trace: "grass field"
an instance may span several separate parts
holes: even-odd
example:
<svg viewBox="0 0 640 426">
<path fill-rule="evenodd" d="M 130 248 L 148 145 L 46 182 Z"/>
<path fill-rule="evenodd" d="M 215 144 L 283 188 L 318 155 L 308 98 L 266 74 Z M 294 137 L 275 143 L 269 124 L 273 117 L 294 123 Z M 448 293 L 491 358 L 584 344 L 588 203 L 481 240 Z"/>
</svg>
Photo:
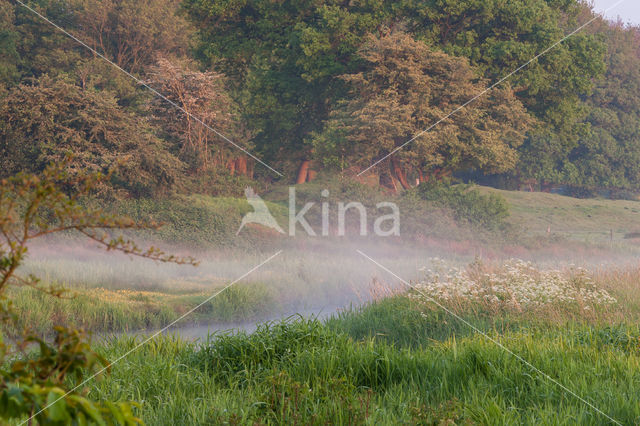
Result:
<svg viewBox="0 0 640 426">
<path fill-rule="evenodd" d="M 197 267 L 158 263 L 119 255 L 107 256 L 101 250 L 67 241 L 59 242 L 35 249 L 22 271 L 25 275 L 31 273 L 41 278 L 43 287 L 54 286 L 68 289 L 63 298 L 53 298 L 42 292 L 25 287 L 11 289 L 10 296 L 22 324 L 42 333 L 50 332 L 52 320 L 61 325 L 85 328 L 97 333 L 124 332 L 158 328 L 173 321 L 204 302 L 214 294 L 275 253 L 277 247 L 264 252 L 248 253 L 217 251 L 197 253 L 202 263 Z M 330 312 L 339 307 L 363 303 L 370 299 L 369 285 L 376 275 L 375 269 L 356 253 L 354 247 L 301 247 L 297 250 L 284 250 L 278 257 L 202 306 L 179 325 L 206 324 L 233 324 L 275 318 L 288 313 L 314 311 Z M 396 269 L 412 279 L 418 276 L 422 260 L 432 255 L 423 250 L 418 257 L 408 251 L 398 252 L 376 251 L 371 249 Z"/>
<path fill-rule="evenodd" d="M 640 231 L 640 201 L 594 199 L 581 199 L 541 192 L 507 191 L 478 186 L 479 192 L 497 194 L 505 198 L 511 210 L 507 222 L 512 225 L 514 233 L 496 237 L 476 227 L 471 229 L 455 222 L 447 211 L 422 203 L 416 205 L 400 198 L 354 183 L 333 180 L 325 182 L 316 182 L 297 186 L 298 209 L 307 201 L 316 203 L 307 216 L 312 226 L 319 230 L 321 201 L 329 202 L 331 223 L 336 224 L 334 216 L 337 201 L 358 201 L 367 206 L 370 216 L 375 217 L 375 203 L 382 201 L 393 201 L 399 204 L 401 211 L 401 228 L 405 239 L 421 234 L 428 238 L 462 241 L 479 240 L 485 245 L 498 246 L 504 243 L 529 244 L 532 239 L 538 244 L 553 244 L 566 240 L 624 250 L 640 251 L 639 237 L 627 239 Z M 217 198 L 198 195 L 173 200 L 157 201 L 132 201 L 121 204 L 117 210 L 138 219 L 152 218 L 168 224 L 159 231 L 148 235 L 179 244 L 187 244 L 191 247 L 207 248 L 213 245 L 220 247 L 240 247 L 245 250 L 277 244 L 285 245 L 289 242 L 279 234 L 249 227 L 237 238 L 235 234 L 243 215 L 251 209 L 245 200 L 227 197 Z M 275 187 L 263 195 L 271 212 L 285 229 L 287 225 L 288 193 L 284 188 Z M 330 198 L 321 198 L 320 193 L 323 188 L 330 188 Z M 357 229 L 359 225 L 347 216 L 347 225 Z"/>
<path fill-rule="evenodd" d="M 640 419 L 640 330 L 637 325 L 637 298 L 622 273 L 598 277 L 598 284 L 607 282 L 616 304 L 594 304 L 589 314 L 581 307 L 576 314 L 574 302 L 551 303 L 531 312 L 502 309 L 498 314 L 486 304 L 464 306 L 458 301 L 447 304 L 459 315 L 535 367 L 527 365 L 490 340 L 424 300 L 416 293 L 402 294 L 380 300 L 364 308 L 344 312 L 325 323 L 293 317 L 283 322 L 263 324 L 254 334 L 217 333 L 201 344 L 190 343 L 164 336 L 134 352 L 113 369 L 113 373 L 90 387 L 94 398 L 129 399 L 141 402 L 140 416 L 149 424 L 592 424 L 636 424 Z M 108 358 L 115 358 L 137 345 L 134 338 L 115 339 L 101 349 Z M 555 315 L 540 315 L 553 311 Z"/>
<path fill-rule="evenodd" d="M 323 322 L 294 316 L 283 321 L 261 324 L 253 334 L 235 331 L 219 332 L 195 343 L 169 335 L 160 336 L 136 350 L 113 366 L 110 374 L 86 385 L 91 398 L 138 401 L 141 405 L 136 413 L 148 424 L 480 424 L 637 424 L 640 420 L 640 294 L 637 290 L 640 268 L 632 266 L 590 272 L 577 267 L 549 268 L 517 260 L 464 263 L 430 259 L 422 270 L 422 280 L 413 283 L 417 290 L 401 291 L 376 280 L 370 288 L 370 303 L 360 308 L 346 309 Z M 109 359 L 117 359 L 137 346 L 143 337 L 119 336 L 98 343 L 96 348 Z M 433 303 L 431 298 L 447 308 L 450 313 Z"/>
<path fill-rule="evenodd" d="M 355 339 L 336 324 L 330 329 L 318 323 L 301 321 L 265 326 L 254 335 L 222 336 L 202 347 L 164 337 L 130 356 L 108 377 L 91 387 L 94 398 L 131 399 L 142 402 L 141 417 L 149 424 L 451 424 L 611 424 L 610 420 L 481 336 L 471 336 L 423 342 L 421 347 L 412 347 L 399 343 L 393 345 L 371 338 Z M 640 416 L 637 395 L 640 390 L 638 371 L 640 359 L 637 346 L 638 328 L 596 329 L 576 327 L 550 331 L 530 329 L 492 336 L 622 424 L 636 424 Z M 103 350 L 108 357 L 116 357 L 134 346 L 133 340 L 120 339 Z"/>
<path fill-rule="evenodd" d="M 628 234 L 640 231 L 640 202 L 636 201 L 597 199 L 581 199 L 554 194 L 539 192 L 507 191 L 484 187 L 479 187 L 483 192 L 499 194 L 507 200 L 510 206 L 511 214 L 509 220 L 516 228 L 535 235 L 545 235 L 549 229 L 552 234 L 557 234 L 570 239 L 589 242 L 609 242 L 612 230 L 614 241 L 619 243 Z"/>
<path fill-rule="evenodd" d="M 432 219 L 442 226 L 421 241 L 350 239 L 343 240 L 302 238 L 290 241 L 251 229 L 242 245 L 226 245 L 232 233 L 213 235 L 220 225 L 234 230 L 243 213 L 241 200 L 198 197 L 168 205 L 131 203 L 125 208 L 141 216 L 164 211 L 162 218 L 173 221 L 163 233 L 143 236 L 176 243 L 177 254 L 193 254 L 203 261 L 197 268 L 108 256 L 74 239 L 54 240 L 34 249 L 22 272 L 42 277 L 42 284 L 69 288 L 69 298 L 55 299 L 30 288 L 11 289 L 10 295 L 22 324 L 46 335 L 52 323 L 86 328 L 101 336 L 94 345 L 108 359 L 117 359 L 131 350 L 144 338 L 130 333 L 157 329 L 171 323 L 278 250 L 283 250 L 280 256 L 202 306 L 179 325 L 257 322 L 291 313 L 322 309 L 335 315 L 326 321 L 297 317 L 260 325 L 255 333 L 220 332 L 196 342 L 171 335 L 160 335 L 113 366 L 110 374 L 86 385 L 91 399 L 139 401 L 138 415 L 148 424 L 585 424 L 640 424 L 640 291 L 640 270 L 633 254 L 638 252 L 636 241 L 623 236 L 635 230 L 640 203 L 629 201 L 580 200 L 551 194 L 498 191 L 511 205 L 510 225 L 517 231 L 489 241 L 445 217 Z M 362 250 L 418 288 L 411 291 L 354 251 Z M 275 192 L 272 207 L 285 209 Z M 186 225 L 179 221 L 183 214 L 191 219 Z M 451 313 L 433 304 L 431 297 Z M 607 227 L 614 230 L 613 244 Z"/>
<path fill-rule="evenodd" d="M 355 253 L 357 248 L 365 251 L 408 280 L 421 279 L 420 267 L 426 266 L 428 257 L 443 256 L 453 263 L 464 264 L 476 258 L 494 258 L 517 257 L 536 260 L 540 263 L 574 263 L 595 268 L 605 268 L 601 263 L 631 262 L 638 249 L 633 239 L 621 239 L 621 235 L 631 232 L 640 203 L 632 201 L 581 200 L 553 194 L 499 191 L 481 187 L 481 191 L 499 192 L 510 204 L 512 213 L 508 219 L 515 228 L 525 228 L 531 242 L 528 247 L 515 240 L 486 244 L 480 241 L 431 237 L 420 244 L 397 241 L 374 241 L 366 239 L 324 239 L 302 238 L 289 241 L 279 237 L 262 247 L 223 249 L 213 244 L 195 245 L 195 251 L 171 247 L 180 254 L 192 254 L 203 261 L 197 268 L 133 260 L 121 255 L 113 257 L 73 239 L 51 242 L 34 249 L 24 271 L 42 278 L 43 285 L 56 285 L 70 289 L 70 300 L 46 299 L 46 295 L 27 289 L 16 289 L 13 297 L 24 324 L 43 332 L 49 329 L 52 318 L 61 324 L 84 327 L 97 332 L 121 332 L 160 327 L 200 304 L 219 289 L 279 249 L 285 249 L 281 259 L 236 286 L 213 302 L 206 304 L 188 318 L 192 323 L 223 322 L 232 323 L 272 318 L 284 313 L 326 306 L 331 308 L 368 301 L 367 287 L 373 278 L 391 281 Z M 160 219 L 172 220 L 167 233 L 156 236 L 172 241 L 176 235 L 191 238 L 181 227 L 206 235 L 197 241 L 207 241 L 209 233 L 215 232 L 216 218 L 223 218 L 229 227 L 235 229 L 234 213 L 238 222 L 243 212 L 240 201 L 199 196 L 189 201 L 194 205 L 185 210 L 176 203 L 169 206 L 139 203 L 126 206 L 131 212 L 135 206 L 142 212 L 166 210 L 176 217 L 172 219 L 165 213 Z M 553 233 L 560 228 L 574 230 L 569 239 L 556 239 Z M 616 242 L 608 244 L 609 234 L 599 229 L 616 225 Z M 249 232 L 254 238 L 268 240 L 269 236 Z M 457 228 L 456 238 L 470 233 Z M 308 186 L 306 193 L 315 193 L 319 187 Z M 192 220 L 184 224 L 180 220 L 185 214 Z M 210 224 L 199 222 L 211 214 Z M 553 223 L 552 233 L 547 235 L 548 223 Z M 274 200 L 285 194 L 273 193 Z M 447 233 L 446 227 L 437 232 Z"/>
</svg>

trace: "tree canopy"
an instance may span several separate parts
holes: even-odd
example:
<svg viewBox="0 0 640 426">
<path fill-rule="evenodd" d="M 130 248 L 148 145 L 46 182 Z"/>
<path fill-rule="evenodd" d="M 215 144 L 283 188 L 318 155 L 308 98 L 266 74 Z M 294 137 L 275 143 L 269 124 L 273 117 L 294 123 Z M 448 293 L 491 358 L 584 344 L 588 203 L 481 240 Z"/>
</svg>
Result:
<svg viewBox="0 0 640 426">
<path fill-rule="evenodd" d="M 599 33 L 604 35 L 607 47 L 606 59 L 607 71 L 604 78 L 597 80 L 592 94 L 585 99 L 589 109 L 586 121 L 590 124 L 590 131 L 570 154 L 570 159 L 575 166 L 576 175 L 571 183 L 593 187 L 638 188 L 640 183 L 640 28 L 626 28 L 621 24 L 611 25 L 605 22 L 599 22 Z"/>
<path fill-rule="evenodd" d="M 589 6 L 578 0 L 429 0 L 373 1 L 155 0 L 33 0 L 29 4 L 119 66 L 154 87 L 212 127 L 248 149 L 293 180 L 298 168 L 333 171 L 339 169 L 362 170 L 517 69 L 507 80 L 420 137 L 372 171 L 384 179 L 401 179 L 402 186 L 444 173 L 503 174 L 522 181 L 569 183 L 575 185 L 635 188 L 638 182 L 637 158 L 638 108 L 633 88 L 639 85 L 637 29 L 597 19 L 593 24 L 558 44 L 559 40 L 595 16 Z M 4 114 L 1 147 L 14 146 L 6 172 L 30 165 L 30 170 L 40 170 L 54 144 L 59 152 L 71 147 L 59 135 L 68 125 L 39 123 L 34 136 L 26 126 L 30 119 L 14 98 L 27 102 L 77 103 L 60 109 L 73 118 L 86 100 L 110 120 L 123 120 L 128 145 L 151 156 L 145 160 L 132 154 L 132 169 L 142 169 L 138 190 L 119 185 L 131 194 L 157 194 L 159 188 L 178 188 L 180 180 L 202 182 L 212 176 L 242 175 L 253 177 L 252 164 L 229 144 L 179 110 L 155 98 L 135 81 L 17 4 L 0 0 L 0 96 Z M 75 144 L 84 157 L 96 156 L 93 145 Z M 255 179 L 270 181 L 277 178 L 258 166 Z M 87 123 L 83 139 L 94 140 Z M 116 156 L 101 155 L 104 164 Z M 60 91 L 53 100 L 52 87 Z"/>
<path fill-rule="evenodd" d="M 380 37 L 370 36 L 359 53 L 368 66 L 366 71 L 341 76 L 352 88 L 352 96 L 334 108 L 325 130 L 315 139 L 316 153 L 320 161 L 331 162 L 344 161 L 348 167 L 363 168 L 404 145 L 416 135 L 448 115 L 453 109 L 486 90 L 486 82 L 478 77 L 466 59 L 456 57 L 431 49 L 426 43 L 415 40 L 406 33 L 396 32 Z M 391 158 L 393 172 L 403 186 L 408 187 L 404 170 L 409 169 L 423 179 L 437 171 L 452 171 L 462 168 L 473 168 L 493 173 L 511 170 L 517 163 L 517 147 L 522 144 L 531 119 L 508 85 L 496 89 L 443 121 L 436 127 L 417 138 Z"/>
<path fill-rule="evenodd" d="M 115 171 L 111 182 L 116 191 L 122 190 L 137 195 L 148 195 L 168 190 L 180 179 L 176 172 L 182 168 L 180 160 L 167 151 L 165 142 L 154 134 L 145 119 L 128 112 L 118 105 L 115 99 L 102 92 L 97 92 L 45 76 L 32 85 L 21 84 L 11 89 L 0 101 L 0 116 L 11 118 L 0 123 L 0 177 L 7 177 L 20 172 L 29 171 L 40 172 L 49 164 L 59 162 L 69 153 L 75 154 L 70 167 L 78 172 L 108 172 L 112 167 Z"/>
</svg>

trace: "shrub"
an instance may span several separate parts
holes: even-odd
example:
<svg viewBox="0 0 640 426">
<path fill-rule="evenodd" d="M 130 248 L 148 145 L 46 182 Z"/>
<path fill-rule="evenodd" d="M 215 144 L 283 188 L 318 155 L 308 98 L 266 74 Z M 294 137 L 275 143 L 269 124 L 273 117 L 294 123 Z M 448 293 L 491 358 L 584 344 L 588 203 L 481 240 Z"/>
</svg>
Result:
<svg viewBox="0 0 640 426">
<path fill-rule="evenodd" d="M 106 230 L 143 229 L 154 225 L 138 224 L 127 218 L 109 215 L 100 210 L 87 209 L 77 202 L 79 198 L 91 192 L 105 178 L 97 173 L 80 175 L 69 171 L 71 158 L 62 163 L 50 165 L 39 175 L 20 174 L 0 182 L 0 287 L 0 420 L 25 420 L 30 424 L 34 421 L 42 425 L 95 423 L 133 425 L 142 421 L 133 415 L 132 408 L 135 404 L 125 402 L 93 401 L 87 398 L 81 388 L 85 382 L 73 387 L 72 382 L 79 382 L 87 375 L 97 370 L 94 376 L 109 370 L 111 363 L 90 348 L 87 335 L 81 330 L 69 329 L 59 326 L 53 326 L 54 337 L 52 342 L 45 340 L 27 326 L 23 331 L 8 295 L 7 289 L 26 286 L 59 298 L 65 290 L 54 286 L 44 287 L 35 276 L 19 276 L 20 268 L 28 252 L 28 245 L 34 240 L 49 235 L 72 230 L 88 237 L 107 249 L 165 262 L 194 263 L 191 259 L 180 259 L 153 248 L 142 250 L 134 242 L 120 237 L 111 239 Z M 5 335 L 11 336 L 12 345 L 5 343 Z M 68 188 L 76 188 L 72 196 L 67 194 Z"/>
<path fill-rule="evenodd" d="M 136 117 L 120 106 L 116 98 L 104 92 L 100 94 L 63 81 L 43 77 L 33 85 L 22 84 L 12 89 L 6 97 L 0 99 L 0 176 L 7 177 L 19 172 L 42 172 L 48 163 L 65 161 L 69 162 L 69 172 L 78 174 L 113 171 L 109 180 L 101 180 L 92 190 L 99 191 L 103 196 L 128 197 L 142 197 L 165 193 L 177 186 L 182 178 L 185 165 L 167 150 L 167 144 L 154 134 L 154 130 L 144 118 Z M 74 157 L 66 157 L 70 151 Z"/>
<path fill-rule="evenodd" d="M 495 230 L 506 227 L 505 219 L 509 216 L 509 208 L 505 199 L 499 195 L 493 194 L 485 195 L 470 185 L 452 185 L 449 180 L 444 181 L 433 181 L 421 184 L 416 188 L 412 190 L 422 199 L 433 202 L 438 205 L 452 210 L 456 220 L 465 221 L 473 225 Z"/>
<path fill-rule="evenodd" d="M 596 190 L 583 186 L 573 185 L 569 185 L 566 189 L 566 195 L 572 197 L 582 199 L 594 198 L 598 195 Z"/>
<path fill-rule="evenodd" d="M 637 201 L 640 199 L 640 195 L 637 191 L 633 190 L 621 189 L 616 189 L 609 192 L 609 198 L 613 200 L 620 200 Z"/>
</svg>

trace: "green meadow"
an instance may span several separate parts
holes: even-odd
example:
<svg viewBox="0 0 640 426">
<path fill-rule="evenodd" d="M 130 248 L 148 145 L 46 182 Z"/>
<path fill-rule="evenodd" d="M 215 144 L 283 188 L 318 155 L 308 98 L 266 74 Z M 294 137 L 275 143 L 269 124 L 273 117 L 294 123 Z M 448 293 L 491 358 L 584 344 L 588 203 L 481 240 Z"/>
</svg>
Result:
<svg viewBox="0 0 640 426">
<path fill-rule="evenodd" d="M 609 266 L 591 270 L 542 262 L 429 258 L 425 253 L 420 267 L 412 270 L 420 279 L 409 282 L 413 289 L 399 283 L 380 269 L 366 267 L 353 276 L 354 258 L 339 259 L 316 253 L 303 263 L 297 253 L 258 273 L 254 279 L 235 284 L 195 312 L 176 329 L 146 341 L 151 332 L 174 320 L 230 281 L 219 275 L 215 280 L 210 272 L 227 265 L 229 275 L 242 268 L 208 259 L 200 276 L 175 266 L 141 268 L 135 262 L 115 275 L 107 263 L 94 262 L 95 268 L 87 277 L 72 261 L 56 272 L 77 293 L 68 299 L 54 299 L 22 288 L 12 299 L 28 323 L 45 325 L 50 318 L 67 325 L 84 327 L 104 335 L 94 340 L 94 348 L 108 360 L 118 360 L 108 372 L 83 385 L 89 397 L 99 401 L 136 401 L 135 414 L 147 424 L 487 424 L 637 424 L 640 419 L 640 327 L 639 269 L 633 265 Z M 250 332 L 233 329 L 202 334 L 195 340 L 180 335 L 182 327 L 199 324 L 228 324 L 257 322 L 257 330 Z M 321 298 L 328 308 L 321 317 L 283 314 L 298 306 L 291 301 L 305 295 L 308 307 Z M 350 278 L 376 277 L 359 288 L 331 297 Z M 388 255 L 379 261 L 409 275 L 410 264 Z M 50 271 L 49 280 L 57 274 L 51 265 L 34 261 L 29 268 Z M 320 278 L 339 276 L 330 290 Z M 304 282 L 323 282 L 314 288 Z M 128 289 L 125 276 L 132 280 Z M 263 322 L 270 317 L 283 319 Z"/>
<path fill-rule="evenodd" d="M 532 322 L 516 317 L 465 315 L 465 319 L 476 325 L 486 336 L 469 329 L 456 319 L 436 310 L 424 311 L 403 294 L 334 317 L 326 322 L 295 317 L 262 325 L 253 333 L 217 333 L 195 344 L 169 336 L 160 337 L 137 349 L 114 367 L 111 374 L 90 385 L 90 396 L 115 400 L 135 400 L 141 403 L 138 413 L 147 424 L 506 424 L 614 424 L 636 424 L 640 419 L 640 406 L 636 397 L 640 391 L 640 331 L 635 323 L 611 325 L 573 321 L 549 324 L 541 320 Z M 119 337 L 99 349 L 112 360 L 134 348 L 139 339 Z M 528 361 L 529 365 L 516 358 L 514 354 Z M 503 349 L 489 338 L 509 349 Z"/>
</svg>

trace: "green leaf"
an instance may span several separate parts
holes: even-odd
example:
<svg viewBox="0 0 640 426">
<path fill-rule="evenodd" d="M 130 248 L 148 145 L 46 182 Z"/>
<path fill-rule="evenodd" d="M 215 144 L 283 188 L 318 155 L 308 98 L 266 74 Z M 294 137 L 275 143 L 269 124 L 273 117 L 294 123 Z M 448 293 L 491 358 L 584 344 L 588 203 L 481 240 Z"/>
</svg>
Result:
<svg viewBox="0 0 640 426">
<path fill-rule="evenodd" d="M 48 394 L 46 403 L 48 407 L 46 410 L 46 413 L 49 419 L 58 422 L 62 422 L 69 423 L 71 420 L 71 416 L 69 415 L 68 408 L 66 401 L 64 397 L 64 390 L 57 388 L 53 388 Z"/>
</svg>

